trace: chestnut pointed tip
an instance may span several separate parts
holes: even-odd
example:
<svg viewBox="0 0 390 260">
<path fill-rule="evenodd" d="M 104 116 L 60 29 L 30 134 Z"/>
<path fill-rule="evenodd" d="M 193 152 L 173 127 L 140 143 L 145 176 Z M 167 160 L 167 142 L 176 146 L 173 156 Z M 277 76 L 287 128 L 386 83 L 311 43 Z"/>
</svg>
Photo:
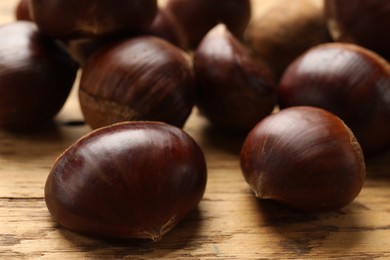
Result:
<svg viewBox="0 0 390 260">
<path fill-rule="evenodd" d="M 267 66 L 255 58 L 242 42 L 231 33 L 224 24 L 219 24 L 211 30 L 203 39 L 194 54 L 194 69 L 197 86 L 197 105 L 200 111 L 212 124 L 225 131 L 233 131 L 239 133 L 246 133 L 258 122 L 267 115 L 271 113 L 276 103 L 274 87 L 274 80 L 272 74 Z"/>
</svg>

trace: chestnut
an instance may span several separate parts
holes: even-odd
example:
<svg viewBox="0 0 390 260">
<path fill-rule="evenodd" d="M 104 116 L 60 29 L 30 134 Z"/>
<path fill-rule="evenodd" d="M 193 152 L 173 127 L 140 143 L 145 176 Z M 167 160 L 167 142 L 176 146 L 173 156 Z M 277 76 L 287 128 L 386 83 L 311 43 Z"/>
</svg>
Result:
<svg viewBox="0 0 390 260">
<path fill-rule="evenodd" d="M 148 32 L 153 35 L 164 39 L 175 45 L 180 48 L 185 50 L 189 48 L 188 47 L 187 37 L 182 26 L 180 26 L 175 17 L 165 8 L 161 7 L 158 12 L 149 29 Z"/>
<path fill-rule="evenodd" d="M 169 13 L 164 7 L 163 9 L 164 3 L 159 0 L 159 8 L 157 13 L 153 21 L 144 34 L 149 34 L 166 40 L 173 44 L 182 49 L 186 49 L 188 45 L 186 42 L 186 39 L 184 33 L 171 13 Z M 70 53 L 75 60 L 83 67 L 87 59 L 96 51 L 104 46 L 121 39 L 128 38 L 127 36 L 117 36 L 115 37 L 86 37 L 82 38 L 74 39 L 67 41 L 67 45 Z"/>
<path fill-rule="evenodd" d="M 277 89 L 280 108 L 305 105 L 321 107 L 339 116 L 351 128 L 363 149 L 366 156 L 374 156 L 390 149 L 390 65 L 381 57 L 375 53 L 358 45 L 342 43 L 330 43 L 314 47 L 295 60 L 287 69 L 283 76 Z"/>
<path fill-rule="evenodd" d="M 84 0 L 30 0 L 31 6 L 31 12 L 33 19 L 37 24 L 41 31 L 53 37 L 64 39 L 88 37 L 99 37 L 115 35 L 125 35 L 137 33 L 145 31 L 149 26 L 155 17 L 157 10 L 157 0 Z"/>
<path fill-rule="evenodd" d="M 183 28 L 190 48 L 195 49 L 206 33 L 219 23 L 224 23 L 235 36 L 241 39 L 250 18 L 251 10 L 250 0 L 172 0 L 168 0 L 165 7 L 176 19 L 177 23 Z"/>
<path fill-rule="evenodd" d="M 121 37 L 110 37 L 106 38 L 82 38 L 70 40 L 65 42 L 65 44 L 69 53 L 76 62 L 82 67 L 86 64 L 87 61 L 92 55 L 94 53 L 105 46 L 117 41 L 123 38 Z"/>
<path fill-rule="evenodd" d="M 273 114 L 262 120 L 249 134 L 243 144 L 240 157 L 242 170 L 245 178 L 256 195 L 260 199 L 268 199 L 296 209 L 311 212 L 322 212 L 336 210 L 348 205 L 357 197 L 361 190 L 365 179 L 365 164 L 361 148 L 353 133 L 337 116 L 323 109 L 312 107 L 292 107 Z"/>
<path fill-rule="evenodd" d="M 0 128 L 21 131 L 35 129 L 49 122 L 57 114 L 64 104 L 67 98 L 75 80 L 78 67 L 65 50 L 56 42 L 52 39 L 44 35 L 39 31 L 34 23 L 27 21 L 18 21 L 0 26 Z"/>
<path fill-rule="evenodd" d="M 80 105 L 86 121 L 93 129 L 121 121 L 162 121 L 179 127 L 183 126 L 190 114 L 195 102 L 195 86 L 191 59 L 189 55 L 177 47 L 162 39 L 152 36 L 141 36 L 120 41 L 105 47 L 92 55 L 85 65 L 81 76 L 79 93 Z"/>
<path fill-rule="evenodd" d="M 16 6 L 15 11 L 15 16 L 16 20 L 19 20 L 32 21 L 32 20 L 29 9 L 29 0 L 19 0 L 19 1 Z"/>
<path fill-rule="evenodd" d="M 52 168 L 45 184 L 45 199 L 47 207 L 54 220 L 64 227 L 77 232 L 103 237 L 120 238 L 143 238 L 158 240 L 181 221 L 198 205 L 204 194 L 207 178 L 206 164 L 202 150 L 190 136 L 180 129 L 167 124 L 156 122 L 124 122 L 98 129 L 81 138 L 71 146 L 57 159 Z"/>
<path fill-rule="evenodd" d="M 197 105 L 201 113 L 207 117 L 211 123 L 222 129 L 236 131 L 247 132 L 253 128 L 259 121 L 272 112 L 276 103 L 275 92 L 275 85 L 272 75 L 267 66 L 263 64 L 258 60 L 253 57 L 249 51 L 232 33 L 228 31 L 225 25 L 221 24 L 210 31 L 204 38 L 194 53 L 194 68 L 197 85 Z"/>
<path fill-rule="evenodd" d="M 333 0 L 325 0 L 325 5 L 326 15 L 328 22 L 328 27 L 331 34 L 336 41 L 348 42 L 357 44 L 363 46 L 376 52 L 390 61 L 390 35 L 389 31 L 390 17 L 390 2 L 387 0 L 373 0 L 355 1 Z"/>
<path fill-rule="evenodd" d="M 252 15 L 245 33 L 245 39 L 248 46 L 259 58 L 268 64 L 277 81 L 280 78 L 287 66 L 298 56 L 308 49 L 319 44 L 332 41 L 331 37 L 328 31 L 324 11 L 323 0 L 301 0 L 297 1 L 285 0 L 252 0 Z"/>
</svg>

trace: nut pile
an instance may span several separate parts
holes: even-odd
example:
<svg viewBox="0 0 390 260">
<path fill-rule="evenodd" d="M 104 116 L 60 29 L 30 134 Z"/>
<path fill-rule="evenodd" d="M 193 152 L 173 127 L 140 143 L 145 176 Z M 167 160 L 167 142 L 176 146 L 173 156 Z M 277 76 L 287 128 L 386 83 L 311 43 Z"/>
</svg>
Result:
<svg viewBox="0 0 390 260">
<path fill-rule="evenodd" d="M 128 238 L 132 237 L 158 240 L 196 208 L 204 193 L 207 180 L 206 160 L 200 147 L 182 129 L 195 105 L 217 130 L 247 136 L 241 151 L 241 167 L 245 179 L 258 198 L 274 200 L 287 206 L 310 212 L 337 210 L 351 203 L 361 191 L 365 176 L 365 158 L 381 155 L 390 149 L 390 64 L 390 2 L 386 0 L 349 1 L 341 0 L 212 0 L 108 0 L 21 0 L 15 11 L 17 21 L 0 27 L 0 128 L 13 131 L 27 131 L 38 128 L 50 121 L 62 107 L 75 80 L 77 69 L 81 70 L 79 101 L 86 123 L 94 130 L 80 139 L 57 159 L 48 177 L 45 188 L 46 204 L 55 221 L 71 230 L 99 236 Z"/>
</svg>

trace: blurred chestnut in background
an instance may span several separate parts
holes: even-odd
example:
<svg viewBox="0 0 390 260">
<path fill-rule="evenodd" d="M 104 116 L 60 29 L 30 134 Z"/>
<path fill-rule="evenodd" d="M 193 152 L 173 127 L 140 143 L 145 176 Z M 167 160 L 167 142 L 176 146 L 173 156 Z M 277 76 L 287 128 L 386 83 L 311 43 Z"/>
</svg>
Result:
<svg viewBox="0 0 390 260">
<path fill-rule="evenodd" d="M 145 32 L 145 34 L 150 34 L 155 36 L 166 40 L 178 47 L 184 49 L 188 47 L 184 33 L 171 13 L 167 11 L 164 7 L 166 3 L 160 0 L 159 3 L 159 8 L 157 13 L 152 23 Z M 102 47 L 126 37 L 120 36 L 115 37 L 102 37 L 98 38 L 90 37 L 75 39 L 68 41 L 67 44 L 69 51 L 74 59 L 82 66 L 86 63 L 87 59 L 95 52 Z"/>
<path fill-rule="evenodd" d="M 101 48 L 105 46 L 121 40 L 124 37 L 110 37 L 106 38 L 82 38 L 70 40 L 65 42 L 65 44 L 69 53 L 76 62 L 82 67 L 86 64 L 87 60 L 96 52 Z"/>
<path fill-rule="evenodd" d="M 279 79 L 288 65 L 298 56 L 308 49 L 319 44 L 332 41 L 327 28 L 324 11 L 323 0 L 301 0 L 297 1 L 287 0 L 252 0 L 252 15 L 245 34 L 245 39 L 248 46 L 258 57 L 269 65 L 277 81 Z"/>
<path fill-rule="evenodd" d="M 35 24 L 27 21 L 20 21 L 0 26 L 0 128 L 12 130 L 29 130 L 41 126 L 49 121 L 60 111 L 68 96 L 75 79 L 78 67 L 65 50 L 56 43 L 55 41 L 39 32 Z"/>
<path fill-rule="evenodd" d="M 328 21 L 329 30 L 336 41 L 349 42 L 355 43 L 370 49 L 376 52 L 390 61 L 390 1 L 386 0 L 372 0 L 356 1 L 334 0 L 325 0 L 326 14 Z"/>
<path fill-rule="evenodd" d="M 15 16 L 16 20 L 21 20 L 30 21 L 32 20 L 29 9 L 29 0 L 19 0 L 19 1 L 15 9 Z"/>
<path fill-rule="evenodd" d="M 183 29 L 176 20 L 176 18 L 165 8 L 161 7 L 158 12 L 148 31 L 152 35 L 162 38 L 182 49 L 187 49 L 188 47 L 187 36 Z"/>
<path fill-rule="evenodd" d="M 150 25 L 156 15 L 157 9 L 157 0 L 84 0 L 30 0 L 31 4 L 31 12 L 33 19 L 37 24 L 41 31 L 53 37 L 64 39 L 75 38 L 132 34 L 145 31 Z"/>
<path fill-rule="evenodd" d="M 154 122 L 126 122 L 99 129 L 88 134 L 80 139 L 63 153 L 56 161 L 47 179 L 45 187 L 45 198 L 46 204 L 54 220 L 64 227 L 74 231 L 105 237 L 130 238 L 146 238 L 154 240 L 158 240 L 187 216 L 198 204 L 204 194 L 207 178 L 206 162 L 202 151 L 192 138 L 180 129 L 166 124 Z"/>
<path fill-rule="evenodd" d="M 221 24 L 210 31 L 204 38 L 194 54 L 194 68 L 197 85 L 197 105 L 201 113 L 204 115 L 215 125 L 226 130 L 235 130 L 247 132 L 255 126 L 259 121 L 272 112 L 276 103 L 275 92 L 275 86 L 272 75 L 267 66 L 252 57 L 250 53 L 227 29 L 225 25 Z"/>
<path fill-rule="evenodd" d="M 166 41 L 153 36 L 142 36 L 124 40 L 110 45 L 100 50 L 91 57 L 85 65 L 81 77 L 79 94 L 81 108 L 87 122 L 93 129 L 121 121 L 133 120 L 150 121 L 161 121 L 181 127 L 183 126 L 191 112 L 195 102 L 195 86 L 191 59 L 188 54 Z"/>
<path fill-rule="evenodd" d="M 362 151 L 352 132 L 338 117 L 323 109 L 311 107 L 295 107 L 282 110 L 265 118 L 250 132 L 243 145 L 241 153 L 241 166 L 246 180 L 259 199 L 269 199 L 294 208 L 306 211 L 320 212 L 340 209 L 353 201 L 361 191 L 365 177 L 365 165 Z"/>
<path fill-rule="evenodd" d="M 390 149 L 390 65 L 377 54 L 357 45 L 342 43 L 330 43 L 317 46 L 309 50 L 290 65 L 283 76 L 277 90 L 280 108 L 305 105 L 320 107 L 330 111 L 340 117 L 351 128 L 362 147 L 365 155 L 372 156 Z"/>
<path fill-rule="evenodd" d="M 231 32 L 237 37 L 241 39 L 250 18 L 251 12 L 250 0 L 168 0 L 165 7 L 175 18 L 179 26 L 181 26 L 186 36 L 190 48 L 196 48 L 199 43 L 206 34 L 210 30 L 219 23 L 224 23 Z"/>
</svg>

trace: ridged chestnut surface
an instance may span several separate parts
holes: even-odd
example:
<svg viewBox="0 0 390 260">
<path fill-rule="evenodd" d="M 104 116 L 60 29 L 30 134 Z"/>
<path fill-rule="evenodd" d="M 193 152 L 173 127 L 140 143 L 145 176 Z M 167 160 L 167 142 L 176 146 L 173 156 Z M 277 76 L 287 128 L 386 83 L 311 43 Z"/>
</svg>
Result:
<svg viewBox="0 0 390 260">
<path fill-rule="evenodd" d="M 161 121 L 182 127 L 192 110 L 195 100 L 195 87 L 191 60 L 188 54 L 166 41 L 152 36 L 142 36 L 121 41 L 105 48 L 92 56 L 85 65 L 80 82 L 80 104 L 86 120 L 91 127 L 96 128 L 121 121 L 134 120 Z"/>
<path fill-rule="evenodd" d="M 45 187 L 45 198 L 47 206 L 54 220 L 64 227 L 74 231 L 98 236 L 124 238 L 146 238 L 154 240 L 158 240 L 191 212 L 198 204 L 204 194 L 207 177 L 205 158 L 200 148 L 191 137 L 180 129 L 163 123 L 151 122 L 124 122 L 96 130 L 83 137 L 65 151 L 56 161 L 47 179 Z"/>
<path fill-rule="evenodd" d="M 362 147 L 366 156 L 373 156 L 390 149 L 390 65 L 378 55 L 360 46 L 342 43 L 331 43 L 314 47 L 293 62 L 285 72 L 277 89 L 279 103 L 282 108 L 293 106 L 307 105 L 324 108 L 339 116 L 351 128 Z"/>
<path fill-rule="evenodd" d="M 175 18 L 179 26 L 183 28 L 190 48 L 196 48 L 199 43 L 206 34 L 211 29 L 219 23 L 224 23 L 228 28 L 236 37 L 241 38 L 249 21 L 251 12 L 250 0 L 168 0 L 165 7 Z"/>
<path fill-rule="evenodd" d="M 334 0 L 325 0 L 325 7 L 329 30 L 336 41 L 352 42 L 370 49 L 378 53 L 382 56 L 390 60 L 390 32 L 389 28 L 390 22 L 390 1 L 386 0 L 372 0 L 356 1 Z"/>
<path fill-rule="evenodd" d="M 86 37 L 106 36 L 138 33 L 147 29 L 157 12 L 157 0 L 55 0 L 30 0 L 31 4 L 31 12 L 33 19 L 37 24 L 41 31 L 53 37 L 64 39 Z"/>
<path fill-rule="evenodd" d="M 264 119 L 250 132 L 243 145 L 241 153 L 241 166 L 246 180 L 258 198 L 274 200 L 285 205 L 302 210 L 315 212 L 336 210 L 345 206 L 352 202 L 361 191 L 365 176 L 365 165 L 363 155 L 360 147 L 352 132 L 338 117 L 320 108 L 308 107 L 295 107 L 282 110 Z"/>
<path fill-rule="evenodd" d="M 254 58 L 250 53 L 227 29 L 222 23 L 210 31 L 204 38 L 197 49 L 194 55 L 194 68 L 197 85 L 197 105 L 202 113 L 215 125 L 224 129 L 233 130 L 238 130 L 247 132 L 251 129 L 263 118 L 271 113 L 276 103 L 275 94 L 275 85 L 272 75 L 267 66 Z"/>
<path fill-rule="evenodd" d="M 65 50 L 61 47 L 52 39 L 39 32 L 35 24 L 28 21 L 18 21 L 0 26 L 0 127 L 12 130 L 29 130 L 33 128 L 39 127 L 48 122 L 60 111 L 68 96 L 75 79 L 78 67 Z"/>
</svg>

